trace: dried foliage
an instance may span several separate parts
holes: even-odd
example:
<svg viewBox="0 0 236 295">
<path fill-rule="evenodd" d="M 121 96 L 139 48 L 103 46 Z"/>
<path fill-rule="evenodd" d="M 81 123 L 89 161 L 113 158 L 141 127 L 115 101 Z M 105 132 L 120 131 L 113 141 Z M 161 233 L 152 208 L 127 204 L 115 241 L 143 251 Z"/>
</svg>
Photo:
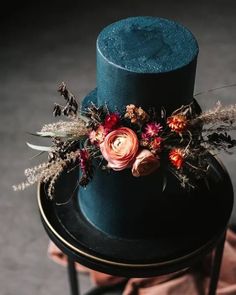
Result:
<svg viewBox="0 0 236 295">
<path fill-rule="evenodd" d="M 219 101 L 213 109 L 202 113 L 201 115 L 196 118 L 196 120 L 200 120 L 202 124 L 210 124 L 223 123 L 232 125 L 236 120 L 236 105 L 222 106 L 222 105 Z"/>
<path fill-rule="evenodd" d="M 93 103 L 91 103 L 91 105 L 87 107 L 86 112 L 85 110 L 84 114 L 89 120 L 87 123 L 87 127 L 94 129 L 95 129 L 104 121 L 106 116 L 109 111 L 107 107 L 105 106 L 98 107 Z"/>
<path fill-rule="evenodd" d="M 64 98 L 66 102 L 65 106 L 62 106 L 58 104 L 56 104 L 55 103 L 53 112 L 54 116 L 59 116 L 63 114 L 64 116 L 68 116 L 68 117 L 72 116 L 72 117 L 76 115 L 77 114 L 78 106 L 77 102 L 74 96 L 67 88 L 65 83 L 63 82 L 62 82 L 58 89 L 58 91 Z"/>
<path fill-rule="evenodd" d="M 79 151 L 75 151 L 77 152 L 71 152 L 67 154 L 66 155 L 64 159 L 58 158 L 55 160 L 51 161 L 47 163 L 43 163 L 39 165 L 32 168 L 29 168 L 25 170 L 26 181 L 16 186 L 12 186 L 14 190 L 23 190 L 27 187 L 33 184 L 38 182 L 49 183 L 48 190 L 48 194 L 51 199 L 53 197 L 54 187 L 56 181 L 65 168 L 68 168 L 72 166 L 72 164 L 75 164 L 77 160 L 79 155 Z"/>
<path fill-rule="evenodd" d="M 42 136 L 56 137 L 63 138 L 67 140 L 77 140 L 87 135 L 88 134 L 88 130 L 86 126 L 86 122 L 79 118 L 68 121 L 60 121 L 56 123 L 44 125 L 40 132 L 37 133 Z"/>
<path fill-rule="evenodd" d="M 78 113 L 78 105 L 74 96 L 67 88 L 63 82 L 58 90 L 66 102 L 64 106 L 56 104 L 53 112 L 55 116 L 66 116 L 67 120 L 45 125 L 37 135 L 43 137 L 52 137 L 52 145 L 48 147 L 27 144 L 32 148 L 43 151 L 48 151 L 48 162 L 25 170 L 26 181 L 14 187 L 14 190 L 22 190 L 34 183 L 39 182 L 47 183 L 49 197 L 53 198 L 56 181 L 63 171 L 80 167 L 81 174 L 80 185 L 85 187 L 92 179 L 94 170 L 93 165 L 94 163 L 102 169 L 108 169 L 121 170 L 136 165 L 135 169 L 145 175 L 149 173 L 148 169 L 160 167 L 170 170 L 179 180 L 184 189 L 192 189 L 197 181 L 201 179 L 206 179 L 209 167 L 207 156 L 209 150 L 216 152 L 224 151 L 230 153 L 231 149 L 236 146 L 236 140 L 231 138 L 228 132 L 236 129 L 236 105 L 223 106 L 219 103 L 211 110 L 201 113 L 194 99 L 191 104 L 182 106 L 167 117 L 165 109 L 161 109 L 159 114 L 154 108 L 147 112 L 140 107 L 133 104 L 126 106 L 126 113 L 110 112 L 107 106 L 97 106 L 92 104 L 82 113 Z M 135 154 L 129 153 L 131 149 L 145 152 L 146 158 L 142 159 Z M 137 149 L 132 149 L 134 144 L 138 144 Z M 106 143 L 108 138 L 113 141 Z M 135 177 L 134 170 L 130 169 Z M 166 187 L 166 181 L 162 186 Z M 123 150 L 119 147 L 123 145 Z M 129 162 L 129 156 L 132 161 Z M 117 150 L 117 158 L 115 156 Z"/>
</svg>

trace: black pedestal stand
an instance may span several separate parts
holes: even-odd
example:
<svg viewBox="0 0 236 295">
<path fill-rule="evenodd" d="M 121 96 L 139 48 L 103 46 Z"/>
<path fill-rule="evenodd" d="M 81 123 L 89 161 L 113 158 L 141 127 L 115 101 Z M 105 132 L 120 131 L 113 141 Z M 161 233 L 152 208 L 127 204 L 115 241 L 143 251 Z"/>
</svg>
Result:
<svg viewBox="0 0 236 295">
<path fill-rule="evenodd" d="M 222 259 L 224 246 L 225 238 L 225 233 L 220 239 L 216 246 L 214 258 L 212 264 L 211 278 L 210 281 L 208 295 L 215 295 L 216 293 L 217 285 L 220 272 L 221 263 Z M 78 281 L 75 268 L 75 261 L 68 257 L 68 272 L 70 285 L 71 295 L 78 295 L 80 294 L 78 286 Z M 113 286 L 96 288 L 91 291 L 85 295 L 97 295 L 102 294 L 110 289 L 114 291 L 117 289 L 121 289 L 124 285 L 124 283 Z"/>
<path fill-rule="evenodd" d="M 195 217 L 186 221 L 183 229 L 174 224 L 172 232 L 163 231 L 163 233 L 152 239 L 129 240 L 112 237 L 100 231 L 87 221 L 78 207 L 76 200 L 76 192 L 72 192 L 77 180 L 76 176 L 63 176 L 57 184 L 55 190 L 56 196 L 55 201 L 49 200 L 44 183 L 38 185 L 38 204 L 43 225 L 50 238 L 68 258 L 68 272 L 71 291 L 71 295 L 79 295 L 79 287 L 75 265 L 76 261 L 91 269 L 116 276 L 130 278 L 140 278 L 164 275 L 180 271 L 192 267 L 203 260 L 205 256 L 215 249 L 211 270 L 211 277 L 208 295 L 214 295 L 216 292 L 224 246 L 225 236 L 233 205 L 233 191 L 230 179 L 222 164 L 212 156 L 209 160 L 217 176 L 217 181 L 213 187 L 214 191 L 207 206 L 204 198 L 199 200 L 201 206 L 197 223 Z M 112 287 L 102 287 L 92 290 L 89 294 L 99 294 L 111 288 L 122 290 L 126 282 Z"/>
</svg>

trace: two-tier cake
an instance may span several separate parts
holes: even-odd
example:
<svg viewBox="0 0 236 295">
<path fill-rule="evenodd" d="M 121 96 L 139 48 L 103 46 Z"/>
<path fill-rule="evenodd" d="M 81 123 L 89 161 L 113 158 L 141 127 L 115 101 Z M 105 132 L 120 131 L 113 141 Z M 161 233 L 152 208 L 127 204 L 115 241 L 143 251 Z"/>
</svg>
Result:
<svg viewBox="0 0 236 295">
<path fill-rule="evenodd" d="M 92 102 L 98 106 L 106 104 L 111 111 L 122 110 L 129 104 L 134 104 L 147 110 L 151 108 L 158 110 L 164 108 L 168 114 L 185 104 L 193 102 L 193 95 L 198 49 L 197 41 L 190 31 L 176 22 L 161 18 L 149 17 L 132 17 L 112 24 L 102 30 L 97 40 L 97 88 L 88 95 L 83 101 L 83 109 Z M 96 168 L 92 182 L 84 189 L 80 189 L 78 195 L 79 207 L 86 218 L 99 229 L 108 234 L 123 238 L 152 237 L 164 230 L 183 226 L 190 216 L 194 216 L 196 208 L 201 204 L 200 198 L 193 198 L 197 194 L 203 195 L 197 190 L 191 193 L 191 199 L 188 193 L 181 188 L 177 180 L 171 174 L 167 174 L 167 185 L 163 193 L 163 177 L 159 171 L 147 176 L 137 178 L 133 177 L 130 171 L 126 169 L 118 173 L 114 171 L 109 172 Z"/>
<path fill-rule="evenodd" d="M 231 213 L 233 201 L 233 191 L 230 178 L 222 164 L 209 151 L 218 151 L 227 150 L 236 145 L 236 141 L 227 133 L 236 127 L 236 107 L 217 104 L 213 109 L 202 112 L 193 96 L 198 50 L 197 42 L 192 33 L 180 24 L 166 19 L 151 17 L 132 17 L 114 23 L 102 30 L 97 40 L 97 87 L 83 99 L 80 111 L 74 96 L 63 82 L 58 89 L 65 104 L 55 104 L 53 115 L 67 118 L 51 124 L 46 124 L 37 135 L 52 138 L 52 144 L 46 147 L 28 144 L 33 149 L 50 152 L 48 161 L 25 171 L 26 181 L 14 188 L 23 189 L 34 183 L 39 182 L 38 201 L 43 222 L 50 236 L 63 251 L 89 267 L 115 275 L 141 277 L 172 272 L 188 266 L 210 251 L 224 233 Z"/>
</svg>

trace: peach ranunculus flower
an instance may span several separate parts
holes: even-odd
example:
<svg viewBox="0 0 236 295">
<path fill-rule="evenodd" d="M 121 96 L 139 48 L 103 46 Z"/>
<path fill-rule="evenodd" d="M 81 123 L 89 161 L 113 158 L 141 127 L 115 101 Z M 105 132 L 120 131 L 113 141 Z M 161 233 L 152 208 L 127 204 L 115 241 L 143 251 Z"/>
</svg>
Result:
<svg viewBox="0 0 236 295">
<path fill-rule="evenodd" d="M 132 172 L 133 176 L 137 177 L 142 176 L 148 175 L 150 174 L 159 168 L 160 164 L 159 158 L 152 153 L 148 150 L 146 149 L 142 149 L 138 154 L 132 168 Z"/>
<path fill-rule="evenodd" d="M 118 171 L 122 170 L 131 166 L 135 158 L 138 151 L 139 146 L 139 142 L 137 136 L 134 131 L 129 128 L 125 127 L 120 128 L 116 129 L 108 134 L 105 139 L 100 145 L 101 152 L 103 156 L 108 162 L 108 166 L 114 170 Z"/>
</svg>

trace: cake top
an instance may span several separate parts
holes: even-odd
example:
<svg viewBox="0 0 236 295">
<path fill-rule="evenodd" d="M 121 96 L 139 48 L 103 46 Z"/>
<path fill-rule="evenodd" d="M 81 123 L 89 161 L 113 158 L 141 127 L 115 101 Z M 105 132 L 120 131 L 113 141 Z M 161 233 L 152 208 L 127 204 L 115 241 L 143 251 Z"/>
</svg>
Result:
<svg viewBox="0 0 236 295">
<path fill-rule="evenodd" d="M 100 34 L 97 41 L 97 48 L 100 54 L 111 63 L 116 65 L 118 67 L 132 72 L 143 73 L 154 73 L 169 72 L 189 64 L 198 53 L 198 45 L 196 40 L 192 33 L 183 26 L 173 21 L 161 18 L 151 17 L 145 16 L 147 17 L 134 17 L 118 21 L 106 27 Z"/>
</svg>

